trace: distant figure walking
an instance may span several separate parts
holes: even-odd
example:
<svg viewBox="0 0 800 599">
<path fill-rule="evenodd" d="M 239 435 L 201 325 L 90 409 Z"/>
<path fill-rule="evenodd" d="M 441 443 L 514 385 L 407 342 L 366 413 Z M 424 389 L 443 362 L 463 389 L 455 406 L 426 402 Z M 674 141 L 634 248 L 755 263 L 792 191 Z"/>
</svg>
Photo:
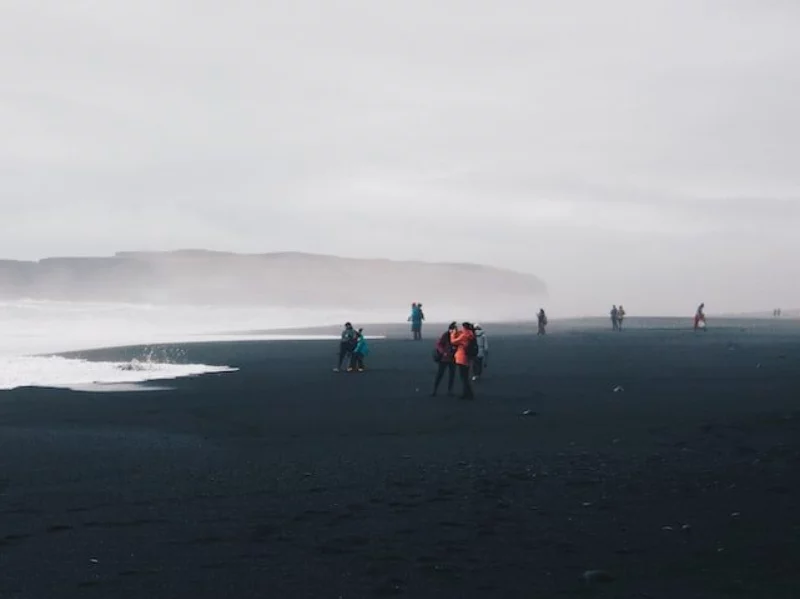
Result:
<svg viewBox="0 0 800 599">
<path fill-rule="evenodd" d="M 477 344 L 477 356 L 474 361 L 473 366 L 473 381 L 478 381 L 482 375 L 484 370 L 488 367 L 488 360 L 489 346 L 488 339 L 481 325 L 475 323 L 474 328 L 474 332 Z"/>
<path fill-rule="evenodd" d="M 702 302 L 698 307 L 694 319 L 694 330 L 702 329 L 706 332 L 706 318 L 704 310 L 706 305 Z"/>
<path fill-rule="evenodd" d="M 339 372 L 342 367 L 345 360 L 348 356 L 351 356 L 356 346 L 358 333 L 355 330 L 350 322 L 347 322 L 344 329 L 341 334 L 340 341 L 338 359 L 334 372 Z"/>
<path fill-rule="evenodd" d="M 369 347 L 362 328 L 360 328 L 357 333 L 357 340 L 351 356 L 350 366 L 347 371 L 351 372 L 355 371 L 364 372 L 365 368 L 364 359 L 369 353 Z"/>
<path fill-rule="evenodd" d="M 610 314 L 612 325 L 612 331 L 619 331 L 619 313 L 618 309 L 616 305 L 614 305 L 611 310 Z"/>
<path fill-rule="evenodd" d="M 542 336 L 546 335 L 546 329 L 548 322 L 548 320 L 544 309 L 540 309 L 537 315 L 538 326 L 538 330 L 537 335 Z"/>
<path fill-rule="evenodd" d="M 618 306 L 617 319 L 617 327 L 618 331 L 622 331 L 623 327 L 624 320 L 626 313 L 622 305 Z"/>
<path fill-rule="evenodd" d="M 470 368 L 472 360 L 477 356 L 477 344 L 474 332 L 472 326 L 469 322 L 463 322 L 461 331 L 451 331 L 450 337 L 452 345 L 456 348 L 455 357 L 455 362 L 457 366 L 462 383 L 462 399 L 473 399 L 474 397 L 470 381 Z"/>
<path fill-rule="evenodd" d="M 413 303 L 411 309 L 411 313 L 408 319 L 411 324 L 411 328 L 413 340 L 422 340 L 422 324 L 425 318 L 422 309 L 422 304 Z"/>
<path fill-rule="evenodd" d="M 436 396 L 441 382 L 446 371 L 448 374 L 448 381 L 447 394 L 452 396 L 456 371 L 456 366 L 454 358 L 455 350 L 451 342 L 451 334 L 457 330 L 457 322 L 452 322 L 444 333 L 439 338 L 434 349 L 434 360 L 438 365 L 433 389 L 431 396 Z"/>
</svg>

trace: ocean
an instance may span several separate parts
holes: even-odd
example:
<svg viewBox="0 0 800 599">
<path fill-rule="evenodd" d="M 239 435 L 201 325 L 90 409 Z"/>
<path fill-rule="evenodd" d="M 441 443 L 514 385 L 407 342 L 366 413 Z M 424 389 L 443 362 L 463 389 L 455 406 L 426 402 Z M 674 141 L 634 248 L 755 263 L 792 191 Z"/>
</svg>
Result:
<svg viewBox="0 0 800 599">
<path fill-rule="evenodd" d="M 168 306 L 131 304 L 83 303 L 24 300 L 0 302 L 0 390 L 28 387 L 46 387 L 96 391 L 141 389 L 141 383 L 214 373 L 232 372 L 236 369 L 224 364 L 187 364 L 184 354 L 176 344 L 203 342 L 249 340 L 330 339 L 325 335 L 252 334 L 248 332 L 339 324 L 357 318 L 364 323 L 404 319 L 403 313 L 349 314 L 340 309 L 313 310 L 273 307 Z M 142 346 L 141 355 L 127 362 L 99 362 L 58 355 L 70 352 L 121 346 Z"/>
</svg>

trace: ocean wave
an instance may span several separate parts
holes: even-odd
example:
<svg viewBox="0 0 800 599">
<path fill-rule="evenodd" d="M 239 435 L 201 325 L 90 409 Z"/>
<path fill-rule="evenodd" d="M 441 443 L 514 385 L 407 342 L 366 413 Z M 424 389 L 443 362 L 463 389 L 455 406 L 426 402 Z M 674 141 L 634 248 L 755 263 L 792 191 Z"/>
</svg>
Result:
<svg viewBox="0 0 800 599">
<path fill-rule="evenodd" d="M 152 362 L 134 359 L 129 362 L 113 362 L 93 361 L 55 356 L 0 357 L 0 390 L 7 390 L 25 387 L 43 387 L 73 389 L 79 388 L 86 389 L 94 385 L 124 385 L 139 384 L 151 381 L 162 381 L 208 374 L 234 372 L 238 369 L 225 366 L 214 366 L 202 364 L 181 364 Z"/>
</svg>

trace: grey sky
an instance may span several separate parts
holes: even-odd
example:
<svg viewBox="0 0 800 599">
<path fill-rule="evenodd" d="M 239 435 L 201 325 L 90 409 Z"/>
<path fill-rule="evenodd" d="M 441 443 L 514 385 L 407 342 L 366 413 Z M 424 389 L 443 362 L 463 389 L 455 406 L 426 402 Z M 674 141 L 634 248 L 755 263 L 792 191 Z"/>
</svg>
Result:
<svg viewBox="0 0 800 599">
<path fill-rule="evenodd" d="M 11 258 L 107 254 L 118 250 L 199 247 L 237 251 L 303 250 L 356 256 L 475 261 L 534 272 L 550 284 L 552 313 L 585 312 L 622 301 L 630 313 L 688 313 L 703 299 L 711 311 L 800 306 L 800 35 L 800 4 L 792 0 L 484 0 L 320 1 L 208 0 L 3 0 L 0 9 L 0 197 L 3 209 L 0 256 Z"/>
</svg>

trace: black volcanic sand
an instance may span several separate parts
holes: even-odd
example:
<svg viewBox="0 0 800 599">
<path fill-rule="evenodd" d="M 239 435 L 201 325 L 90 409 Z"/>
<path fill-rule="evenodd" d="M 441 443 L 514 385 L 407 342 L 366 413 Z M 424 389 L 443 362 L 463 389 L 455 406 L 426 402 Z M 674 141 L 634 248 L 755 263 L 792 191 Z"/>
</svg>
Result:
<svg viewBox="0 0 800 599">
<path fill-rule="evenodd" d="M 637 327 L 618 335 L 604 330 L 553 327 L 553 336 L 493 335 L 490 367 L 474 402 L 427 397 L 432 378 L 431 343 L 398 339 L 373 342 L 367 374 L 332 374 L 334 344 L 329 342 L 239 343 L 183 346 L 190 361 L 241 367 L 238 373 L 174 381 L 172 390 L 110 394 L 31 389 L 0 393 L 0 598 L 124 597 L 410 597 L 790 598 L 800 594 L 800 369 L 800 328 L 755 320 L 713 328 L 707 334 Z M 138 349 L 96 351 L 94 358 L 130 358 Z"/>
</svg>

